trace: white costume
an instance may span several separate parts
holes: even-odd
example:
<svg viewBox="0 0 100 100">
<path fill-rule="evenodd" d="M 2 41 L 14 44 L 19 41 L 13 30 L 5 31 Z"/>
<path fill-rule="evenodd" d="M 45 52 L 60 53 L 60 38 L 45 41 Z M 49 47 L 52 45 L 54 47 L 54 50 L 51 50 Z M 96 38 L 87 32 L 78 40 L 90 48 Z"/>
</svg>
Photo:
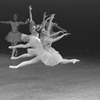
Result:
<svg viewBox="0 0 100 100">
<path fill-rule="evenodd" d="M 28 54 L 32 55 L 30 56 L 34 55 L 32 56 L 36 55 L 39 55 L 40 52 L 42 52 L 43 48 L 41 44 L 41 42 L 39 38 L 33 35 L 29 35 L 24 34 L 23 33 L 21 38 L 23 41 L 27 41 L 31 48 L 28 48 L 27 50 Z"/>
</svg>

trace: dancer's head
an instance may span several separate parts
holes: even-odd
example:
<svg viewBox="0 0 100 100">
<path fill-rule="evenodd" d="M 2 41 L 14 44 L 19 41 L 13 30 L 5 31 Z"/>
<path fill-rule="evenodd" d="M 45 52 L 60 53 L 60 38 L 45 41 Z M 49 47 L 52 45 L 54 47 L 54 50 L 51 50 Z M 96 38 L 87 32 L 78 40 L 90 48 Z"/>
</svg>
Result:
<svg viewBox="0 0 100 100">
<path fill-rule="evenodd" d="M 42 38 L 47 37 L 48 37 L 47 31 L 43 28 L 41 30 L 41 36 Z"/>
<path fill-rule="evenodd" d="M 15 14 L 13 16 L 14 21 L 17 21 L 18 20 L 18 16 L 19 15 Z"/>
<path fill-rule="evenodd" d="M 45 28 L 42 28 L 41 31 L 44 35 L 46 32 Z"/>
</svg>

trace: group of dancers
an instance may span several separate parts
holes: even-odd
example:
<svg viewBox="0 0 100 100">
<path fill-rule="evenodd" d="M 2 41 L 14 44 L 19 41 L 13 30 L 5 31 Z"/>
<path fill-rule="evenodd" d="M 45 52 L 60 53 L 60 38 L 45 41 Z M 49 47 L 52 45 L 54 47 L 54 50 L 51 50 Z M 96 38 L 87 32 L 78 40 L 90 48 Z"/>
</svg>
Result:
<svg viewBox="0 0 100 100">
<path fill-rule="evenodd" d="M 2 23 L 11 24 L 12 29 L 11 32 L 10 31 L 6 37 L 6 40 L 11 43 L 11 46 L 9 46 L 9 49 L 12 49 L 12 53 L 11 58 L 13 60 L 15 60 L 26 57 L 33 57 L 32 59 L 28 61 L 24 61 L 21 63 L 17 65 L 12 65 L 8 67 L 10 68 L 14 68 L 14 69 L 28 65 L 33 64 L 39 61 L 41 61 L 47 66 L 54 66 L 60 64 L 58 63 L 64 64 L 71 63 L 76 64 L 74 63 L 81 61 L 77 59 L 65 59 L 60 55 L 58 51 L 57 51 L 52 47 L 52 43 L 53 43 L 59 40 L 65 36 L 71 35 L 66 30 L 58 26 L 57 23 L 54 23 L 53 20 L 55 18 L 55 14 L 53 14 L 47 15 L 46 12 L 43 14 L 43 20 L 41 24 L 37 24 L 33 21 L 32 16 L 32 8 L 33 7 L 29 6 L 29 20 L 28 18 L 25 22 L 19 21 L 18 23 L 17 19 L 17 15 L 14 15 L 14 21 L 10 21 L 4 22 L 5 21 L 0 21 Z M 31 34 L 30 35 L 24 34 L 18 31 L 18 26 L 22 24 L 22 25 L 27 24 L 29 24 L 29 29 Z M 27 48 L 27 53 L 23 54 L 19 56 L 17 54 L 17 48 Z M 57 27 L 59 30 L 58 32 L 54 32 L 53 27 Z M 25 42 L 27 44 L 17 44 L 18 42 L 22 42 L 21 41 Z"/>
</svg>

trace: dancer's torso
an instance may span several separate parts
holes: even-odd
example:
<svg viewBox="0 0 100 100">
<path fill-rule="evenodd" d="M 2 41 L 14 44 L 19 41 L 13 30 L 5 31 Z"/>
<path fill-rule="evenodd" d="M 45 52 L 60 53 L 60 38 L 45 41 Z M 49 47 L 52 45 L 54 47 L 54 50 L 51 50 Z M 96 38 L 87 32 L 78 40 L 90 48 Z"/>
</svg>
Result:
<svg viewBox="0 0 100 100">
<path fill-rule="evenodd" d="M 11 22 L 12 32 L 17 32 L 18 30 L 19 22 Z"/>
<path fill-rule="evenodd" d="M 47 51 L 49 50 L 52 44 L 52 38 L 49 38 L 47 37 L 45 38 L 41 41 L 44 49 Z"/>
<path fill-rule="evenodd" d="M 40 39 L 38 37 L 31 35 L 29 37 L 29 44 L 30 44 L 32 48 L 42 48 L 42 45 Z"/>
</svg>

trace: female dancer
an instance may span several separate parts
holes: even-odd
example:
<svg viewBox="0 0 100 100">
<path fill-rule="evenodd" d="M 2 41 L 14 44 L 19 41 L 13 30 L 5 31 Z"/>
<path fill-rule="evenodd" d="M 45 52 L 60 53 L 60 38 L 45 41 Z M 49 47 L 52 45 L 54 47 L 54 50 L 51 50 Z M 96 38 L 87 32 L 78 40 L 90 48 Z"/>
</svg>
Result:
<svg viewBox="0 0 100 100">
<path fill-rule="evenodd" d="M 36 52 L 33 54 L 36 54 L 36 57 L 31 60 L 27 61 L 25 61 L 19 64 L 20 65 L 13 66 L 9 66 L 9 68 L 15 68 L 22 67 L 26 65 L 33 64 L 40 60 L 46 65 L 50 66 L 54 66 L 60 63 L 66 64 L 69 63 L 73 63 L 73 64 L 77 62 L 78 61 L 80 60 L 74 59 L 69 60 L 67 59 L 63 59 L 59 53 L 59 52 L 55 50 L 55 49 L 51 47 L 51 43 L 56 41 L 69 34 L 64 34 L 54 39 L 53 39 L 47 36 L 49 35 L 47 33 L 43 28 L 42 32 L 44 32 L 40 34 L 42 34 L 41 37 L 41 42 L 37 42 L 40 44 L 38 48 L 34 48 L 34 52 Z M 8 47 L 11 48 L 18 48 L 19 46 L 12 46 L 13 47 Z M 23 47 L 23 46 L 21 46 L 19 47 Z M 51 18 L 52 20 L 52 15 Z M 31 47 L 30 43 L 29 44 Z M 20 58 L 22 57 L 17 57 Z M 25 47 L 26 47 L 25 45 L 24 48 Z"/>
<path fill-rule="evenodd" d="M 12 29 L 8 34 L 5 39 L 9 42 L 10 42 L 12 46 L 18 45 L 16 44 L 21 41 L 21 34 L 18 30 L 19 25 L 27 24 L 27 20 L 26 22 L 19 21 L 19 23 L 17 20 L 18 18 L 16 14 L 14 14 L 13 19 L 14 17 L 14 21 L 10 21 L 4 22 L 5 21 L 0 21 L 1 23 L 10 24 Z M 14 48 L 12 49 L 12 53 L 11 57 L 16 56 L 17 56 L 18 51 L 16 50 L 18 49 Z"/>
<path fill-rule="evenodd" d="M 53 24 L 52 25 L 52 21 L 53 19 L 55 14 L 53 14 L 52 13 L 51 18 L 49 22 L 47 30 L 43 29 L 42 30 L 41 36 L 42 34 L 41 39 L 41 41 L 44 48 L 46 50 L 51 54 L 51 56 L 45 55 L 45 57 L 41 60 L 47 65 L 52 66 L 56 65 L 60 63 L 64 64 L 71 63 L 75 63 L 79 61 L 80 60 L 74 59 L 69 60 L 67 59 L 63 59 L 61 55 L 60 55 L 58 51 L 57 51 L 53 48 L 51 47 L 53 46 L 51 46 L 53 42 L 55 42 L 59 40 L 65 36 L 69 35 L 71 33 L 67 33 L 57 37 L 58 38 L 51 38 L 50 35 L 51 37 L 50 32 L 51 28 Z M 51 34 L 54 35 L 61 33 L 62 32 L 58 32 L 56 33 Z M 65 31 L 64 29 L 64 32 L 62 31 L 63 34 Z M 46 58 L 48 59 L 43 59 Z"/>
</svg>

